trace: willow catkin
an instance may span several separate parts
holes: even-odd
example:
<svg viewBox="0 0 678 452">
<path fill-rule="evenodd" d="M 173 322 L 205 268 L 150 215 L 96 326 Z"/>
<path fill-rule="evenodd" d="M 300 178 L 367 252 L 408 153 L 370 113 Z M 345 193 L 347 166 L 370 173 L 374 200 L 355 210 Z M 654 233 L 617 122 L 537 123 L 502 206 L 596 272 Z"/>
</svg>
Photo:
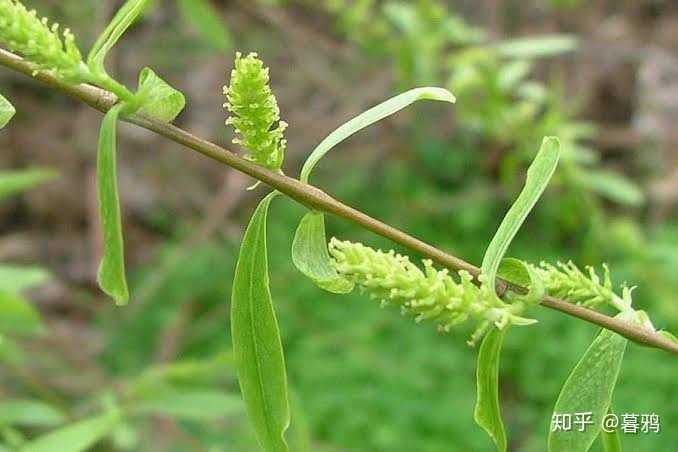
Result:
<svg viewBox="0 0 678 452">
<path fill-rule="evenodd" d="M 256 53 L 251 53 L 244 57 L 239 51 L 236 55 L 235 66 L 231 73 L 230 85 L 223 88 L 227 101 L 224 105 L 231 114 L 225 124 L 234 126 L 237 136 L 233 142 L 241 146 L 249 153 L 245 157 L 271 170 L 279 170 L 283 162 L 286 146 L 286 141 L 283 136 L 287 125 L 284 121 L 280 121 L 280 111 L 275 97 L 270 87 L 269 68 L 264 67 L 263 62 L 258 58 Z"/>
<path fill-rule="evenodd" d="M 384 305 L 399 306 L 403 314 L 413 316 L 417 322 L 424 321 L 431 321 L 437 324 L 440 331 L 449 332 L 451 328 L 468 320 L 478 322 L 478 327 L 471 340 L 473 342 L 480 338 L 488 326 L 493 323 L 501 329 L 509 324 L 528 324 L 534 322 L 516 315 L 523 309 L 522 304 L 510 304 L 503 301 L 485 285 L 478 286 L 474 285 L 472 275 L 465 271 L 458 272 L 459 281 L 455 280 L 446 269 L 436 270 L 430 260 L 423 260 L 423 270 L 411 262 L 408 257 L 397 254 L 392 250 L 387 252 L 373 249 L 362 244 L 338 240 L 334 237 L 329 244 L 329 250 L 336 271 L 363 289 L 372 298 L 378 300 Z"/>
<path fill-rule="evenodd" d="M 51 71 L 59 78 L 74 83 L 89 81 L 89 71 L 75 42 L 74 35 L 67 28 L 60 33 L 58 24 L 49 25 L 46 18 L 39 18 L 34 10 L 27 10 L 25 6 L 16 0 L 0 0 L 0 42 L 4 43 L 11 51 L 18 53 L 37 66 L 39 70 Z"/>
<path fill-rule="evenodd" d="M 604 264 L 602 278 L 598 275 L 593 267 L 586 267 L 586 273 L 579 269 L 571 260 L 566 263 L 559 262 L 555 265 L 542 262 L 539 267 L 533 267 L 543 282 L 549 294 L 587 307 L 594 308 L 605 304 L 615 307 L 621 311 L 631 307 L 631 289 L 625 286 L 622 287 L 622 296 L 617 295 L 613 289 L 610 274 L 609 267 Z"/>
</svg>

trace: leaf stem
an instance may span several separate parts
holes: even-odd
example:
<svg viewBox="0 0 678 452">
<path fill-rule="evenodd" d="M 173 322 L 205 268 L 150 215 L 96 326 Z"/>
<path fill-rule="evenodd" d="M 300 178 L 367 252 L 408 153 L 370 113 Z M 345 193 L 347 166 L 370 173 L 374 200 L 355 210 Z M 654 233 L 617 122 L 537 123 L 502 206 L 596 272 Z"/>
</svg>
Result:
<svg viewBox="0 0 678 452">
<path fill-rule="evenodd" d="M 466 270 L 476 278 L 481 272 L 478 268 L 462 259 L 447 253 L 390 225 L 384 223 L 332 197 L 321 189 L 268 169 L 246 160 L 218 145 L 196 136 L 176 126 L 137 115 L 132 115 L 122 119 L 140 126 L 261 181 L 307 207 L 341 217 L 383 237 L 387 238 L 444 266 L 456 270 Z M 647 328 L 588 309 L 551 296 L 545 296 L 539 304 L 613 331 L 639 344 L 663 350 L 678 355 L 678 344 Z M 36 72 L 35 66 L 10 52 L 0 48 L 0 65 L 33 78 L 49 86 L 81 101 L 102 112 L 108 111 L 119 100 L 115 94 L 87 84 L 73 85 L 66 83 L 43 71 Z M 526 288 L 497 279 L 497 293 L 502 297 L 508 288 L 522 292 L 527 292 Z"/>
<path fill-rule="evenodd" d="M 94 76 L 93 82 L 99 86 L 111 92 L 117 96 L 119 100 L 126 102 L 132 100 L 134 97 L 134 93 L 125 86 L 106 74 Z"/>
</svg>

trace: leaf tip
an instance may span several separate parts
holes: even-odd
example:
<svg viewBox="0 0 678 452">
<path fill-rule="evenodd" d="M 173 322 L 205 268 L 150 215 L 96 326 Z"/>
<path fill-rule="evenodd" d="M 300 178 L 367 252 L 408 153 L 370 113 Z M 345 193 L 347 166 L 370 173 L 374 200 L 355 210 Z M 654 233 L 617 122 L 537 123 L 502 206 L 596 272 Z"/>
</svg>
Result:
<svg viewBox="0 0 678 452">
<path fill-rule="evenodd" d="M 124 278 L 120 281 L 113 282 L 107 277 L 103 261 L 97 274 L 97 283 L 103 292 L 114 300 L 115 306 L 127 306 L 129 299 L 129 293 L 126 282 Z"/>
<path fill-rule="evenodd" d="M 0 94 L 0 129 L 4 128 L 11 120 L 14 116 L 16 112 L 15 107 L 6 99 Z"/>
<path fill-rule="evenodd" d="M 456 103 L 456 98 L 452 92 L 444 88 L 438 87 L 427 87 L 421 89 L 422 91 L 419 97 L 420 100 L 433 100 L 452 103 Z"/>
<path fill-rule="evenodd" d="M 556 136 L 545 136 L 543 139 L 542 146 L 546 147 L 547 148 L 553 152 L 560 152 L 560 139 Z"/>
</svg>

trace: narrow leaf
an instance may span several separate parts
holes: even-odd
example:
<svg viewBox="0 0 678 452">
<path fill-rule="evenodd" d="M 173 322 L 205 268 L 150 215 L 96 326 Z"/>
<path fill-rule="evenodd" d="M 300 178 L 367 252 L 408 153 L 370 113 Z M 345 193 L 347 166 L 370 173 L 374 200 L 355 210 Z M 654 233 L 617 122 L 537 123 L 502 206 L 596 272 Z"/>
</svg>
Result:
<svg viewBox="0 0 678 452">
<path fill-rule="evenodd" d="M 14 294 L 18 294 L 24 290 L 43 283 L 49 278 L 49 274 L 41 268 L 9 265 L 0 265 L 0 291 Z"/>
<path fill-rule="evenodd" d="M 502 90 L 516 90 L 520 89 L 522 83 L 528 75 L 532 67 L 529 61 L 521 60 L 505 63 L 497 75 L 497 83 Z"/>
<path fill-rule="evenodd" d="M 184 95 L 155 74 L 150 68 L 146 67 L 140 72 L 139 79 L 138 95 L 141 96 L 142 103 L 138 112 L 144 115 L 158 120 L 164 122 L 172 122 L 183 109 L 186 103 Z"/>
<path fill-rule="evenodd" d="M 27 334 L 35 334 L 43 331 L 43 326 L 39 312 L 30 302 L 15 294 L 0 292 L 0 332 L 7 332 Z"/>
<path fill-rule="evenodd" d="M 549 35 L 515 39 L 503 41 L 494 46 L 501 55 L 512 58 L 535 58 L 552 56 L 573 51 L 577 48 L 578 42 L 575 36 L 568 35 L 554 35 Z"/>
<path fill-rule="evenodd" d="M 310 174 L 320 159 L 335 146 L 359 131 L 399 111 L 413 103 L 420 100 L 433 100 L 454 103 L 455 99 L 454 95 L 446 89 L 434 87 L 423 87 L 410 90 L 377 105 L 364 112 L 342 125 L 327 136 L 313 151 L 306 161 L 302 169 L 300 178 L 302 182 L 308 182 Z"/>
<path fill-rule="evenodd" d="M 116 137 L 117 121 L 122 105 L 118 104 L 111 109 L 105 116 L 101 126 L 98 148 L 97 161 L 97 189 L 100 219 L 103 231 L 103 242 L 104 253 L 98 272 L 98 282 L 102 290 L 114 299 L 117 304 L 122 305 L 127 303 L 129 297 L 125 274 L 123 238 L 117 181 L 116 156 Z"/>
<path fill-rule="evenodd" d="M 106 55 L 113 47 L 124 33 L 134 22 L 141 13 L 143 13 L 149 0 L 128 0 L 118 11 L 112 20 L 96 41 L 89 53 L 87 60 L 87 64 L 92 71 L 98 74 L 105 73 L 104 62 Z"/>
<path fill-rule="evenodd" d="M 43 402 L 38 400 L 16 399 L 0 401 L 0 425 L 17 425 L 31 427 L 42 427 L 59 425 L 67 419 L 62 412 Z"/>
<path fill-rule="evenodd" d="M 623 452 L 620 436 L 618 430 L 614 429 L 616 430 L 609 432 L 601 431 L 601 435 L 603 447 L 604 452 Z"/>
<path fill-rule="evenodd" d="M 29 169 L 25 170 L 4 171 L 0 172 L 0 200 L 6 197 L 23 192 L 41 183 L 54 179 L 58 173 L 51 170 L 43 169 Z"/>
<path fill-rule="evenodd" d="M 82 452 L 87 450 L 111 432 L 119 422 L 119 416 L 111 414 L 106 414 L 75 423 L 48 433 L 24 445 L 19 452 Z"/>
<path fill-rule="evenodd" d="M 6 426 L 0 426 L 0 435 L 5 443 L 9 451 L 15 452 L 24 444 L 26 443 L 26 439 L 24 433 L 12 427 Z"/>
<path fill-rule="evenodd" d="M 487 278 L 485 282 L 493 288 L 498 267 L 510 244 L 526 218 L 545 189 L 557 166 L 560 154 L 560 147 L 559 140 L 555 137 L 545 137 L 539 151 L 527 172 L 526 182 L 522 191 L 505 216 L 487 249 L 481 266 L 483 275 Z"/>
<path fill-rule="evenodd" d="M 28 355 L 27 351 L 14 340 L 0 334 L 0 362 L 4 365 L 9 363 L 15 366 L 25 366 L 28 362 L 33 360 L 33 357 Z"/>
<path fill-rule="evenodd" d="M 225 352 L 197 359 L 185 359 L 156 365 L 148 367 L 141 375 L 136 383 L 142 387 L 149 385 L 153 387 L 164 384 L 168 384 L 180 386 L 185 384 L 192 388 L 196 385 L 212 385 L 221 382 L 226 374 L 232 373 L 234 364 L 232 353 Z"/>
<path fill-rule="evenodd" d="M 268 209 L 276 191 L 262 200 L 252 216 L 244 236 L 236 268 L 231 301 L 231 324 L 235 361 L 241 389 L 248 413 L 260 443 L 266 452 L 276 452 L 289 450 L 283 435 L 290 422 L 290 413 L 287 389 L 287 381 L 284 358 L 279 329 L 270 294 L 266 237 L 266 225 Z"/>
<path fill-rule="evenodd" d="M 4 97 L 0 93 L 0 129 L 4 128 L 9 122 L 12 118 L 16 112 L 16 111 L 12 104 Z"/>
<path fill-rule="evenodd" d="M 504 452 L 507 448 L 507 440 L 500 409 L 499 400 L 498 378 L 500 355 L 507 328 L 502 329 L 492 328 L 490 332 L 485 336 L 480 347 L 477 366 L 477 397 L 474 414 L 474 421 L 487 432 L 494 442 L 498 452 Z"/>
<path fill-rule="evenodd" d="M 622 449 L 621 439 L 619 434 L 619 430 L 615 428 L 608 432 L 604 429 L 601 428 L 601 441 L 603 445 L 603 452 L 622 452 L 623 448 Z M 613 413 L 611 408 L 607 413 Z"/>
<path fill-rule="evenodd" d="M 354 284 L 350 281 L 340 276 L 332 265 L 327 248 L 324 219 L 324 215 L 319 212 L 309 212 L 302 219 L 297 229 L 292 246 L 292 259 L 297 269 L 312 280 L 321 288 L 330 292 L 342 294 L 353 290 Z"/>
<path fill-rule="evenodd" d="M 213 46 L 216 50 L 227 51 L 231 48 L 231 37 L 218 12 L 208 0 L 178 0 L 179 11 L 185 21 L 189 23 L 198 32 L 205 42 Z"/>
<path fill-rule="evenodd" d="M 581 170 L 577 177 L 581 184 L 592 191 L 612 201 L 617 203 L 634 207 L 640 206 L 645 202 L 645 197 L 641 189 L 630 180 L 620 174 L 606 170 Z"/>
<path fill-rule="evenodd" d="M 243 414 L 244 408 L 242 399 L 238 396 L 215 390 L 205 390 L 169 388 L 147 394 L 140 400 L 134 402 L 131 411 L 136 414 L 148 414 L 168 416 L 188 420 L 203 421 L 218 420 L 230 416 Z"/>
<path fill-rule="evenodd" d="M 305 412 L 303 409 L 302 403 L 296 391 L 290 391 L 290 403 L 293 420 L 288 431 L 287 435 L 289 439 L 290 448 L 295 452 L 311 452 L 311 447 L 312 439 L 310 426 Z"/>
<path fill-rule="evenodd" d="M 554 408 L 554 419 L 557 414 L 591 413 L 592 424 L 581 431 L 575 428 L 567 431 L 560 429 L 556 430 L 552 428 L 548 440 L 548 452 L 584 452 L 588 451 L 601 430 L 601 423 L 610 406 L 613 392 L 616 384 L 626 346 L 628 341 L 623 337 L 607 329 L 603 329 L 594 340 L 575 367 L 564 384 Z"/>
</svg>

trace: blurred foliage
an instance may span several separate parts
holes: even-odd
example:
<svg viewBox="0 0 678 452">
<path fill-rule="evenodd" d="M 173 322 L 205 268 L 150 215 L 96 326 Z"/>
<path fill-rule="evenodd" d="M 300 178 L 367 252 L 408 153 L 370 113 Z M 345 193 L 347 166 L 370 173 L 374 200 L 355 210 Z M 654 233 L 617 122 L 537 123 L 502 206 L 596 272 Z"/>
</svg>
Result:
<svg viewBox="0 0 678 452">
<path fill-rule="evenodd" d="M 572 40 L 534 37 L 520 43 L 492 41 L 485 30 L 467 23 L 441 1 L 312 0 L 261 0 L 251 4 L 292 8 L 328 21 L 338 35 L 392 73 L 395 92 L 421 85 L 444 85 L 457 95 L 453 125 L 433 108 L 420 106 L 398 137 L 407 151 L 357 170 L 356 155 L 336 153 L 331 167 L 319 165 L 317 182 L 338 198 L 476 264 L 522 181 L 522 175 L 544 135 L 559 135 L 564 153 L 555 181 L 510 249 L 510 254 L 529 261 L 571 259 L 581 265 L 608 261 L 619 281 L 636 282 L 635 306 L 651 311 L 658 328 L 678 329 L 678 305 L 673 301 L 678 290 L 678 221 L 655 225 L 648 221 L 641 180 L 629 167 L 602 160 L 592 143 L 596 125 L 581 119 L 580 99 L 569 99 L 561 80 L 541 81 L 550 56 L 571 51 Z M 225 234 L 187 248 L 193 224 L 167 211 L 161 230 L 170 232 L 160 252 L 132 275 L 133 302 L 125 310 L 108 306 L 97 311 L 95 325 L 103 348 L 96 358 L 104 377 L 87 396 L 57 393 L 27 372 L 35 362 L 50 372 L 76 380 L 80 369 L 30 344 L 48 331 L 23 289 L 45 280 L 43 271 L 0 265 L 0 304 L 12 322 L 1 322 L 0 438 L 10 449 L 55 427 L 101 413 L 125 412 L 100 450 L 255 451 L 253 435 L 243 416 L 228 348 L 228 301 L 238 242 Z M 342 298 L 322 292 L 295 271 L 289 257 L 293 232 L 304 210 L 286 200 L 272 207 L 269 246 L 272 290 L 282 330 L 293 397 L 293 425 L 289 436 L 300 444 L 310 441 L 312 451 L 445 451 L 490 450 L 489 439 L 472 423 L 476 351 L 463 345 L 469 330 L 442 337 L 427 328 L 416 328 L 390 310 L 380 310 L 358 293 Z M 555 398 L 566 376 L 595 334 L 594 327 L 542 309 L 537 330 L 517 329 L 508 336 L 501 368 L 503 410 L 512 450 L 543 452 Z M 661 352 L 629 347 L 614 402 L 616 412 L 659 413 L 663 431 L 656 435 L 621 435 L 625 448 L 634 452 L 670 450 L 678 441 L 675 395 L 676 364 Z M 158 52 L 149 57 L 176 68 L 177 54 L 222 51 L 245 40 L 214 16 L 217 2 L 155 2 L 172 8 L 171 20 L 182 24 L 159 38 Z M 96 2 L 45 2 L 44 12 L 71 24 L 90 24 Z M 329 217 L 330 234 L 387 248 L 393 244 Z M 164 445 L 158 420 L 172 419 L 181 439 Z M 550 0 L 551 8 L 572 10 L 585 4 L 576 0 Z"/>
</svg>

